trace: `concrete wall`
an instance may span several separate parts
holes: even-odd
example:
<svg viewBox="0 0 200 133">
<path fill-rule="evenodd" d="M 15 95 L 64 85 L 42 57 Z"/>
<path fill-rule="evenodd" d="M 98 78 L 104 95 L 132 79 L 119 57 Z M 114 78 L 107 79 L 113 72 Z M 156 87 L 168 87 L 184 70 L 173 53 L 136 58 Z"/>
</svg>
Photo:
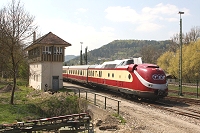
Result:
<svg viewBox="0 0 200 133">
<path fill-rule="evenodd" d="M 29 86 L 33 87 L 33 88 L 41 90 L 41 85 L 42 79 L 41 78 L 42 72 L 41 74 L 42 66 L 40 63 L 32 63 L 34 64 L 29 64 L 29 70 L 30 68 L 29 72 L 30 70 L 29 82 Z"/>
<path fill-rule="evenodd" d="M 63 82 L 62 71 L 63 73 L 62 66 L 63 66 L 62 62 L 44 62 L 46 63 L 42 63 L 42 87 L 45 87 L 45 83 L 46 84 L 48 85 L 48 89 L 52 89 L 52 76 L 59 76 L 59 88 L 62 88 L 63 86 Z"/>
<path fill-rule="evenodd" d="M 30 74 L 31 74 L 29 78 L 29 86 L 31 86 L 36 89 L 43 90 L 45 89 L 45 84 L 47 84 L 48 88 L 48 89 L 52 89 L 52 76 L 59 76 L 59 88 L 62 88 L 63 86 L 63 82 L 62 71 L 63 73 L 62 66 L 63 66 L 62 62 L 41 62 L 43 63 L 39 63 L 29 64 L 30 70 Z"/>
</svg>

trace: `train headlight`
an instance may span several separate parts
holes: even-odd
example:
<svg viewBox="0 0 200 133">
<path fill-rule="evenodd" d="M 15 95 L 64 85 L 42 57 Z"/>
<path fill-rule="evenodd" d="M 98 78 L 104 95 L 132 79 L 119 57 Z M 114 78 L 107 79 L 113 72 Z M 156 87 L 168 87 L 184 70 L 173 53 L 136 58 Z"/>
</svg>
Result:
<svg viewBox="0 0 200 133">
<path fill-rule="evenodd" d="M 152 76 L 153 80 L 165 80 L 165 75 L 163 74 L 153 74 Z"/>
</svg>

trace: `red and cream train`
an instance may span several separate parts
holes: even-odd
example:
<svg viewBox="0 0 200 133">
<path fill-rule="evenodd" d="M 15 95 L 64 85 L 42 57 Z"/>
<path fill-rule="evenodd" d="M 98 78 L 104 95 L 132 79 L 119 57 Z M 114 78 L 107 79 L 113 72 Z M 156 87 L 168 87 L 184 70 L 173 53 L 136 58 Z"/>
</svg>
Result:
<svg viewBox="0 0 200 133">
<path fill-rule="evenodd" d="M 135 97 L 149 99 L 157 99 L 162 98 L 168 95 L 168 87 L 165 73 L 164 72 L 159 66 L 152 64 L 148 64 L 142 63 L 142 62 L 141 58 L 135 58 L 131 59 L 118 60 L 106 62 L 100 65 L 90 65 L 68 66 L 63 66 L 63 80 L 76 81 L 80 83 L 86 84 L 94 86 L 100 86 L 109 89 L 113 89 L 123 94 L 128 95 L 132 97 Z"/>
</svg>

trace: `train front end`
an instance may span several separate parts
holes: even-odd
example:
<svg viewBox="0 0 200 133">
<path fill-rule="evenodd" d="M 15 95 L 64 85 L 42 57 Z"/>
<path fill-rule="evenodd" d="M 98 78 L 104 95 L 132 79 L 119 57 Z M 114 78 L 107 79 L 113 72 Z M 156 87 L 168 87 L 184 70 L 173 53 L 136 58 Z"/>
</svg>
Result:
<svg viewBox="0 0 200 133">
<path fill-rule="evenodd" d="M 166 97 L 168 94 L 168 85 L 165 72 L 158 66 L 153 64 L 139 64 L 134 71 L 134 73 L 138 80 L 138 88 L 140 88 L 140 96 L 149 99 L 158 99 Z"/>
</svg>

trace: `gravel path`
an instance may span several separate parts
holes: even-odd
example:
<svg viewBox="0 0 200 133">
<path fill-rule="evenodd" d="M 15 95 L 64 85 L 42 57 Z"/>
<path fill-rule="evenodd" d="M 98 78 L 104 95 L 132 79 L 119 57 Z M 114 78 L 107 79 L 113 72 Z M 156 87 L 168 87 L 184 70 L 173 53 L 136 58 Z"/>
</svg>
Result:
<svg viewBox="0 0 200 133">
<path fill-rule="evenodd" d="M 130 103 L 126 101 L 121 101 L 120 104 L 120 116 L 121 116 L 126 120 L 126 124 L 121 124 L 119 119 L 115 117 L 112 116 L 116 111 L 117 106 L 116 101 L 111 101 L 107 102 L 109 103 L 107 110 L 102 109 L 103 107 L 99 107 L 91 104 L 88 108 L 92 112 L 93 116 L 93 121 L 95 128 L 96 133 L 200 133 L 200 120 L 193 120 L 193 119 L 178 115 L 162 110 L 156 109 L 150 106 L 145 106 L 138 103 Z M 116 124 L 117 125 L 117 129 L 98 130 L 100 129 L 98 128 L 108 127 L 112 128 L 110 127 L 116 128 Z M 95 95 L 89 94 L 88 95 L 88 99 L 93 99 Z M 100 98 L 97 100 L 104 102 L 104 98 Z M 69 84 L 64 82 L 65 86 Z M 85 96 L 85 94 L 84 93 L 80 94 Z M 108 107 L 111 106 L 112 104 L 112 107 Z M 72 86 L 71 83 L 70 86 Z"/>
</svg>

